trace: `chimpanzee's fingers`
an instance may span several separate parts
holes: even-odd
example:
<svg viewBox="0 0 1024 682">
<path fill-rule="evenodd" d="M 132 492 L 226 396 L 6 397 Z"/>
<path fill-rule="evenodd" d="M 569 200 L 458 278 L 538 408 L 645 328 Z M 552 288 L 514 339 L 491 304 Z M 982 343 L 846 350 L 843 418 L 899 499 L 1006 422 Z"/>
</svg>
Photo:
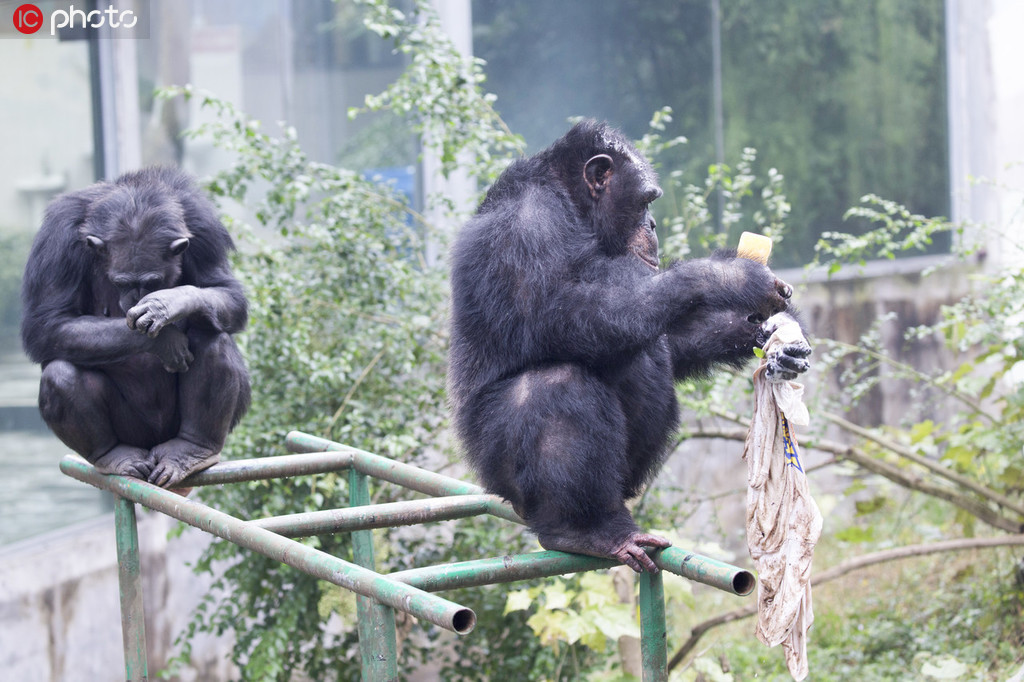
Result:
<svg viewBox="0 0 1024 682">
<path fill-rule="evenodd" d="M 174 472 L 172 467 L 168 467 L 165 463 L 159 463 L 153 470 L 148 477 L 148 481 L 153 484 L 164 487 L 172 477 Z"/>
<path fill-rule="evenodd" d="M 126 314 L 126 323 L 129 328 L 134 330 L 138 330 L 138 320 L 144 312 L 136 306 L 128 310 Z"/>
<path fill-rule="evenodd" d="M 776 290 L 783 299 L 790 299 L 793 294 L 793 287 L 780 279 L 776 278 L 775 283 Z"/>
<path fill-rule="evenodd" d="M 802 343 L 793 343 L 784 345 L 782 351 L 784 355 L 801 358 L 806 358 L 812 354 L 813 350 L 808 344 L 800 342 Z"/>
<path fill-rule="evenodd" d="M 155 338 L 166 325 L 166 321 L 162 321 L 159 319 L 153 319 L 147 323 L 146 334 L 152 338 Z"/>
<path fill-rule="evenodd" d="M 647 533 L 633 532 L 611 555 L 637 572 L 644 572 L 657 573 L 659 569 L 652 559 L 644 550 L 644 546 L 659 548 L 666 548 L 672 544 L 667 539 Z"/>
<path fill-rule="evenodd" d="M 780 368 L 802 373 L 808 370 L 810 366 L 810 362 L 804 358 L 796 357 L 783 353 L 779 353 L 775 359 Z"/>
<path fill-rule="evenodd" d="M 635 548 L 630 552 L 635 558 L 646 572 L 653 574 L 659 573 L 659 569 L 649 555 L 639 546 L 635 546 Z"/>
<path fill-rule="evenodd" d="M 650 546 L 660 548 L 666 548 L 671 546 L 671 542 L 664 538 L 652 534 L 644 533 L 633 534 L 632 541 L 638 545 Z"/>
<path fill-rule="evenodd" d="M 629 551 L 624 550 L 615 556 L 623 563 L 628 566 L 637 573 L 642 573 L 644 570 Z"/>
</svg>

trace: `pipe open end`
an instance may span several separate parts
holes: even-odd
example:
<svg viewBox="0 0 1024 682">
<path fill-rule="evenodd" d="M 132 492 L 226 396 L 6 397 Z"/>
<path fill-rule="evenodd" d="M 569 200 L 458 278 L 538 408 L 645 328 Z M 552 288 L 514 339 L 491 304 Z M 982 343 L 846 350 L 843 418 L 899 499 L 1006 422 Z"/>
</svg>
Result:
<svg viewBox="0 0 1024 682">
<path fill-rule="evenodd" d="M 748 571 L 738 571 L 733 578 L 732 584 L 732 588 L 735 593 L 740 596 L 745 596 L 751 593 L 754 589 L 756 585 L 756 580 L 753 574 Z"/>
<path fill-rule="evenodd" d="M 476 622 L 476 616 L 473 610 L 467 608 L 463 608 L 456 611 L 452 619 L 452 625 L 455 632 L 461 635 L 467 634 L 474 629 Z"/>
</svg>

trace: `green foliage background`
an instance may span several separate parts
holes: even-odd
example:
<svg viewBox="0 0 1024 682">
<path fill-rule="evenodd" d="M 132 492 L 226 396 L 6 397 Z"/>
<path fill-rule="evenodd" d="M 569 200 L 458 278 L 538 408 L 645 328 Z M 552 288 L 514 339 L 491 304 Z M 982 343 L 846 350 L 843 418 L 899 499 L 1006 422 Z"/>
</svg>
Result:
<svg viewBox="0 0 1024 682">
<path fill-rule="evenodd" d="M 426 261 L 426 240 L 443 245 L 444 234 L 393 192 L 353 171 L 309 161 L 286 126 L 273 134 L 217 98 L 178 87 L 162 96 L 198 97 L 218 116 L 192 133 L 234 153 L 235 165 L 211 180 L 208 189 L 228 207 L 245 206 L 254 221 L 227 220 L 241 247 L 236 266 L 251 300 L 251 323 L 242 339 L 254 384 L 254 407 L 229 441 L 228 458 L 280 455 L 287 430 L 305 430 L 405 461 L 444 465 L 444 374 L 446 285 L 444 264 Z M 967 405 L 978 405 L 948 423 L 877 429 L 864 461 L 893 459 L 906 448 L 984 483 L 981 502 L 1012 526 L 1021 517 L 988 492 L 1020 503 L 1021 384 L 982 407 L 1024 354 L 1021 334 L 1013 328 L 1024 293 L 1024 273 L 1000 273 L 988 295 L 950 307 L 940 325 L 915 334 L 938 333 L 969 355 L 956 370 L 925 371 L 895 364 L 870 333 L 857 346 L 825 345 L 824 367 L 849 359 L 847 406 L 876 386 L 878 363 L 885 363 Z M 827 182 L 832 164 L 854 163 L 830 145 L 829 115 L 800 123 L 819 136 L 822 180 L 797 201 L 785 192 L 782 174 L 746 147 L 733 164 L 712 164 L 702 182 L 680 169 L 664 176 L 665 251 L 676 258 L 732 242 L 731 232 L 752 229 L 795 241 L 830 267 L 929 246 L 954 226 L 871 195 L 859 201 Z M 893 679 L 908 671 L 963 671 L 962 679 L 984 679 L 1021 661 L 1010 643 L 1022 643 L 1022 603 L 1007 553 L 942 573 L 943 590 L 929 609 L 907 608 L 900 581 L 843 609 L 823 612 L 812 658 L 816 679 Z M 431 626 L 408 625 L 399 669 L 406 672 L 415 661 L 439 665 L 442 679 L 624 679 L 614 640 L 632 629 L 606 575 L 587 575 L 508 587 L 499 586 L 449 595 L 474 607 L 479 619 L 473 636 L 454 640 Z M 244 680 L 355 680 L 359 674 L 352 595 L 225 543 L 215 543 L 196 565 L 218 579 L 182 638 L 175 665 L 187 667 L 191 637 L 203 630 L 238 638 L 232 654 Z M 482 92 L 483 62 L 463 60 L 446 39 L 425 2 L 406 15 L 381 0 L 359 1 L 367 28 L 393 43 L 410 65 L 399 80 L 352 115 L 381 111 L 409 125 L 446 167 L 469 169 L 483 188 L 525 145 L 494 112 L 495 98 Z M 838 15 L 871 9 L 876 22 L 897 18 L 924 37 L 936 29 L 935 9 L 921 7 L 905 17 L 897 0 L 855 4 L 842 0 L 820 4 L 811 29 L 803 28 L 787 2 L 727 2 L 727 30 L 750 36 L 740 48 L 765 52 L 745 56 L 769 71 L 764 92 L 751 98 L 745 125 L 759 133 L 782 112 L 770 112 L 771 84 L 816 69 L 827 49 L 837 50 L 855 69 L 807 94 L 817 107 L 839 106 L 826 92 L 886 80 L 863 50 L 866 36 L 843 37 L 826 30 Z M 960 508 L 876 478 L 857 478 L 854 493 L 872 490 L 850 528 L 823 541 L 824 555 L 843 557 L 889 544 L 976 533 L 986 521 Z M 385 571 L 479 556 L 482 547 L 510 553 L 532 549 L 531 539 L 511 524 L 479 518 L 471 523 L 437 524 L 379 537 L 379 568 Z M 204 502 L 245 518 L 347 505 L 347 487 L 337 476 L 321 476 L 203 490 Z M 764 650 L 747 633 L 722 639 L 674 674 L 674 679 L 785 679 L 780 656 Z M 660 108 L 636 135 L 641 149 L 665 168 L 678 168 L 679 152 L 696 146 L 668 133 L 693 126 L 692 111 Z M 639 503 L 634 513 L 645 528 L 679 527 L 690 512 L 668 482 L 659 482 Z M 725 375 L 713 384 L 683 386 L 680 395 L 697 414 L 722 416 L 729 400 L 744 394 L 745 380 Z M 669 589 L 672 632 L 684 633 L 712 610 L 730 608 L 722 597 L 701 593 L 698 603 L 684 584 Z M 814 246 L 799 211 L 817 210 L 836 217 L 852 204 L 860 235 L 829 234 Z M 893 36 L 885 29 L 872 49 L 907 49 L 927 61 L 930 44 Z M 638 23 L 668 12 L 695 12 L 695 3 L 636 5 Z M 351 555 L 346 536 L 322 536 L 306 542 L 343 558 Z M 879 149 L 912 148 L 919 138 L 881 140 Z M 518 5 L 494 6 L 496 32 Z M 374 502 L 390 501 L 397 493 L 391 486 L 373 490 Z M 780 147 L 762 158 L 786 157 L 785 130 L 779 129 Z M 863 175 L 864 183 L 893 188 L 884 177 Z M 928 599 L 930 585 L 918 584 L 916 596 Z M 561 3 L 545 3 L 541 11 L 560 11 Z M 947 611 L 958 611 L 960 618 L 944 622 Z M 716 211 L 728 230 L 716 231 Z"/>
</svg>

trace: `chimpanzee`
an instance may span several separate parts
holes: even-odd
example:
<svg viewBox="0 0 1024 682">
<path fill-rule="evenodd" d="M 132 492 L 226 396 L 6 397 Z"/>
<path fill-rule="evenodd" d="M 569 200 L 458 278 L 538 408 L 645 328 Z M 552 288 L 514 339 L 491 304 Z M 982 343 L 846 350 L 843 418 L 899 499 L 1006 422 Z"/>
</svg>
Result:
<svg viewBox="0 0 1024 682">
<path fill-rule="evenodd" d="M 249 407 L 250 385 L 243 359 L 231 335 L 245 328 L 248 312 L 242 288 L 231 272 L 227 254 L 235 247 L 210 201 L 197 189 L 189 176 L 173 168 L 155 167 L 125 174 L 112 183 L 104 182 L 60 196 L 49 205 L 29 256 L 23 280 L 22 341 L 29 358 L 43 365 L 38 404 L 44 420 L 64 443 L 105 472 L 134 476 L 167 487 L 217 461 L 227 434 Z"/>
<path fill-rule="evenodd" d="M 679 417 L 673 381 L 706 374 L 717 364 L 741 366 L 766 339 L 788 309 L 792 290 L 763 265 L 727 253 L 660 266 L 655 225 L 648 205 L 663 194 L 652 167 L 619 131 L 589 119 L 578 124 L 545 151 L 513 163 L 490 188 L 477 213 L 459 232 L 451 253 L 451 324 L 449 390 L 454 424 L 467 458 L 488 489 L 510 501 L 546 548 L 619 559 L 637 571 L 658 569 L 642 547 L 667 547 L 668 540 L 640 531 L 623 501 L 640 492 L 662 464 Z M 771 362 L 772 375 L 789 380 L 808 368 L 809 346 L 793 344 Z"/>
</svg>

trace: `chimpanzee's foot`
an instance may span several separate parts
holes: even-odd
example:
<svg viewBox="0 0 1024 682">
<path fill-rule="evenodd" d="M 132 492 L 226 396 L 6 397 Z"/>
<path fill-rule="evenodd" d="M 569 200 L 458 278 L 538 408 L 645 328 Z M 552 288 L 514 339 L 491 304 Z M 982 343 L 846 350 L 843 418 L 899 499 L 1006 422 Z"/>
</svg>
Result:
<svg viewBox="0 0 1024 682">
<path fill-rule="evenodd" d="M 634 530 L 616 541 L 591 533 L 581 531 L 577 534 L 568 532 L 556 535 L 542 534 L 538 536 L 540 543 L 545 549 L 562 551 L 615 559 L 627 565 L 638 573 L 644 572 L 657 573 L 659 569 L 642 547 L 666 548 L 672 545 L 666 538 Z"/>
<path fill-rule="evenodd" d="M 123 444 L 118 444 L 106 453 L 91 462 L 99 472 L 106 474 L 115 474 L 140 478 L 144 480 L 148 478 L 156 463 L 150 451 L 144 449 Z"/>
<path fill-rule="evenodd" d="M 173 438 L 154 447 L 152 453 L 155 459 L 155 465 L 148 478 L 149 482 L 166 488 L 172 487 L 187 476 L 217 463 L 220 459 L 219 452 L 207 447 L 201 446 L 181 438 Z"/>
</svg>

